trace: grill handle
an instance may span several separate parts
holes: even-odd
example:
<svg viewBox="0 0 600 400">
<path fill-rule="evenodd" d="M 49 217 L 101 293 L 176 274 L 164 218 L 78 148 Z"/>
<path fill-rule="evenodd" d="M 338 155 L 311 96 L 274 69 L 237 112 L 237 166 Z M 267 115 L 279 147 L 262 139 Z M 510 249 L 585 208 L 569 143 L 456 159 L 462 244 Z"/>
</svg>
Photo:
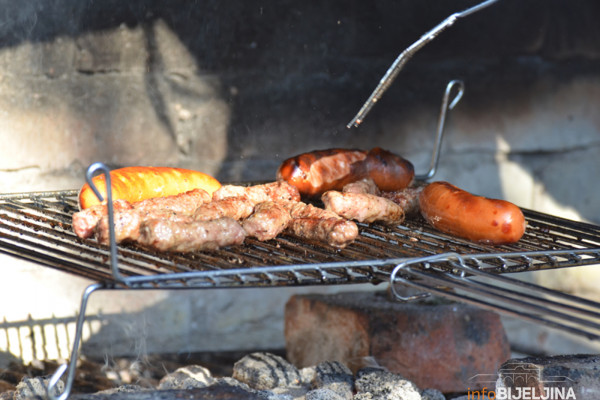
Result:
<svg viewBox="0 0 600 400">
<path fill-rule="evenodd" d="M 106 165 L 100 162 L 96 162 L 89 166 L 86 172 L 86 180 L 89 185 L 101 203 L 105 200 L 93 181 L 93 178 L 99 171 L 105 175 L 105 180 L 109 225 L 110 263 L 113 277 L 118 282 L 129 286 L 127 279 L 123 278 L 118 269 L 118 259 L 116 242 L 115 237 L 114 218 L 114 214 L 110 170 Z"/>
<path fill-rule="evenodd" d="M 447 85 L 442 99 L 442 103 L 438 120 L 435 141 L 432 153 L 432 156 L 428 172 L 422 175 L 414 176 L 418 180 L 429 180 L 434 176 L 438 166 L 440 157 L 442 141 L 443 137 L 447 112 L 455 107 L 461 99 L 464 93 L 464 82 L 460 80 L 452 80 Z M 459 88 L 456 95 L 450 102 L 450 95 L 455 87 Z"/>
</svg>

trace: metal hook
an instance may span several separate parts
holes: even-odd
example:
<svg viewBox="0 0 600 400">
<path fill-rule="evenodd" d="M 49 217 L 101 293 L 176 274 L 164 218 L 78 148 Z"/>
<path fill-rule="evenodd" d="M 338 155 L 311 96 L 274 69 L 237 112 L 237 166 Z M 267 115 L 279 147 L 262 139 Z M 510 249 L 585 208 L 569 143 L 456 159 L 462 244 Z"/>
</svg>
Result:
<svg viewBox="0 0 600 400">
<path fill-rule="evenodd" d="M 416 176 L 416 180 L 427 180 L 432 178 L 435 174 L 439 161 L 441 151 L 441 147 L 447 112 L 449 110 L 451 110 L 456 106 L 463 96 L 464 92 L 464 83 L 459 80 L 452 80 L 447 85 L 443 98 L 438 121 L 435 141 L 432 154 L 429 171 L 425 174 Z M 451 102 L 449 101 L 451 93 L 455 86 L 458 86 L 458 92 Z"/>
<path fill-rule="evenodd" d="M 94 183 L 92 178 L 99 171 L 103 172 L 105 176 L 105 180 L 108 212 L 109 228 L 110 261 L 112 273 L 115 280 L 126 285 L 128 285 L 127 281 L 122 277 L 118 269 L 117 250 L 114 225 L 114 210 L 112 198 L 112 193 L 110 171 L 107 166 L 100 162 L 96 162 L 88 167 L 86 174 L 86 180 L 95 194 L 101 202 L 104 201 L 103 196 Z"/>
<path fill-rule="evenodd" d="M 401 53 L 386 72 L 375 89 L 356 115 L 347 125 L 348 128 L 357 127 L 361 124 L 368 113 L 375 104 L 389 87 L 405 64 L 414 56 L 414 54 L 428 43 L 432 41 L 443 31 L 454 24 L 459 18 L 463 18 L 491 5 L 499 0 L 488 0 L 463 11 L 455 13 L 451 15 L 424 35 Z"/>
<path fill-rule="evenodd" d="M 411 264 L 418 262 L 416 259 L 405 261 L 397 265 L 393 270 L 390 276 L 390 289 L 395 298 L 401 301 L 406 302 L 413 301 L 424 298 L 429 297 L 431 293 L 424 292 L 414 295 L 406 297 L 407 296 L 401 296 L 396 290 L 394 283 L 395 281 L 399 281 L 405 285 L 409 285 L 408 281 L 403 278 L 397 277 L 398 272 Z"/>
<path fill-rule="evenodd" d="M 396 290 L 394 282 L 398 281 L 408 286 L 414 286 L 419 287 L 408 280 L 397 276 L 400 271 L 409 269 L 411 264 L 428 263 L 443 260 L 447 260 L 451 258 L 456 258 L 462 267 L 465 265 L 463 258 L 457 253 L 443 253 L 425 257 L 410 259 L 398 264 L 393 270 L 390 276 L 390 288 L 392 293 L 398 300 L 406 302 L 425 298 L 431 296 L 431 293 L 427 292 L 422 292 L 413 296 L 405 297 L 400 295 Z"/>
</svg>

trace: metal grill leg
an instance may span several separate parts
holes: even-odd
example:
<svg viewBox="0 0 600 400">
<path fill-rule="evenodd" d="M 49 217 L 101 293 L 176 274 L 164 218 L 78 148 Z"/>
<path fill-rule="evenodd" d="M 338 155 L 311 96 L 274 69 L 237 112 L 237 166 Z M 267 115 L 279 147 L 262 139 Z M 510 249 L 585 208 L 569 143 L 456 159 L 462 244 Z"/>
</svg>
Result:
<svg viewBox="0 0 600 400">
<path fill-rule="evenodd" d="M 83 293 L 79 313 L 77 320 L 76 329 L 72 350 L 69 362 L 60 366 L 50 380 L 47 390 L 47 395 L 50 400 L 64 400 L 68 398 L 72 388 L 74 380 L 80 342 L 81 342 L 82 332 L 88 300 L 91 294 L 96 290 L 106 288 L 104 284 L 96 283 L 87 287 Z M 68 372 L 63 393 L 58 396 L 54 396 L 57 392 L 57 385 L 67 368 L 68 368 Z"/>
</svg>

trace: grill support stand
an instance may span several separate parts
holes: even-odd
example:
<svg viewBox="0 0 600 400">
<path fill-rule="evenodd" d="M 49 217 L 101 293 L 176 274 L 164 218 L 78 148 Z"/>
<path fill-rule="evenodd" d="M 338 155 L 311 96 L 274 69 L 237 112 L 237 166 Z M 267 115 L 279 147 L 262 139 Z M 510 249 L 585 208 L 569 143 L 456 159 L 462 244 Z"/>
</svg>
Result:
<svg viewBox="0 0 600 400">
<path fill-rule="evenodd" d="M 52 400 L 66 400 L 71 392 L 75 376 L 77 362 L 80 343 L 81 342 L 83 327 L 88 301 L 91 294 L 98 290 L 105 289 L 109 289 L 105 284 L 97 283 L 88 286 L 84 291 L 82 296 L 79 313 L 76 324 L 76 330 L 73 342 L 73 347 L 69 362 L 60 366 L 52 377 L 47 388 L 47 395 Z M 53 395 L 58 392 L 57 388 L 57 384 L 64 374 L 68 367 L 67 378 L 65 384 L 64 392 L 57 396 Z"/>
</svg>

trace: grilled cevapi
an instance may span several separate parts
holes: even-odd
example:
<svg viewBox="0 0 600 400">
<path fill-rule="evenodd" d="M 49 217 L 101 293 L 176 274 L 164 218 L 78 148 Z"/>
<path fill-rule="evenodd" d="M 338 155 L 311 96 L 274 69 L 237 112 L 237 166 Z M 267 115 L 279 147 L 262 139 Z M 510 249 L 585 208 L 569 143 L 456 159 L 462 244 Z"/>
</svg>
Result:
<svg viewBox="0 0 600 400">
<path fill-rule="evenodd" d="M 277 172 L 277 179 L 285 181 L 295 186 L 305 198 L 317 197 L 329 190 L 341 190 L 346 184 L 370 177 L 380 189 L 386 191 L 399 190 L 409 186 L 414 178 L 414 167 L 410 162 L 399 156 L 380 148 L 375 148 L 369 151 L 334 148 L 336 149 L 320 150 L 301 154 L 283 161 Z"/>
<path fill-rule="evenodd" d="M 211 201 L 211 197 L 204 189 L 195 189 L 187 192 L 171 196 L 152 198 L 133 203 L 120 199 L 113 201 L 113 209 L 115 217 L 115 226 L 121 227 L 125 231 L 133 232 L 139 229 L 139 224 L 142 220 L 150 218 L 152 214 L 160 213 L 160 218 L 168 214 L 178 214 L 191 215 L 202 204 Z M 98 204 L 73 214 L 72 221 L 74 231 L 79 238 L 89 238 L 95 233 L 105 242 L 108 237 L 108 229 L 107 206 L 103 204 Z M 116 232 L 116 236 L 124 239 L 131 234 Z M 138 226 L 130 226 L 137 222 Z"/>
<path fill-rule="evenodd" d="M 367 223 L 377 222 L 389 225 L 401 224 L 404 220 L 406 215 L 413 215 L 418 212 L 418 196 L 423 186 L 410 187 L 395 191 L 381 191 L 371 178 L 366 178 L 350 183 L 344 186 L 341 192 L 337 191 L 327 191 L 320 197 L 327 210 L 331 211 L 344 218 Z"/>
<path fill-rule="evenodd" d="M 245 219 L 253 213 L 255 204 L 245 196 L 237 196 L 233 197 L 228 197 L 208 202 L 199 206 L 194 213 L 194 219 L 205 221 L 224 217 L 228 217 L 237 220 Z"/>
<path fill-rule="evenodd" d="M 225 198 L 242 196 L 247 198 L 255 205 L 259 203 L 267 201 L 290 202 L 300 201 L 300 193 L 296 187 L 286 182 L 278 181 L 264 184 L 250 186 L 224 185 L 213 193 L 213 200 L 220 200 Z"/>
<path fill-rule="evenodd" d="M 245 232 L 239 222 L 230 217 L 225 217 L 207 221 L 196 221 L 182 222 L 165 219 L 154 219 L 146 221 L 142 224 L 138 241 L 141 245 L 161 251 L 178 252 L 188 252 L 208 250 L 215 250 L 222 247 L 242 244 L 246 236 Z"/>
<path fill-rule="evenodd" d="M 290 207 L 290 214 L 292 218 L 286 230 L 288 232 L 303 239 L 315 240 L 326 243 L 331 246 L 337 248 L 343 248 L 354 241 L 358 235 L 358 226 L 352 221 L 347 220 L 330 211 L 302 202 L 297 202 Z"/>
<path fill-rule="evenodd" d="M 242 225 L 248 236 L 254 237 L 262 241 L 270 240 L 276 237 L 287 228 L 292 219 L 288 205 L 284 203 L 273 201 L 265 201 L 256 205 L 253 212 L 248 218 L 243 221 Z"/>
<path fill-rule="evenodd" d="M 405 218 L 404 210 L 401 206 L 386 198 L 371 194 L 364 193 L 341 192 L 332 190 L 324 193 L 321 198 L 325 206 L 325 209 L 332 211 L 338 215 L 347 219 L 365 223 L 380 222 L 387 225 L 397 225 L 402 223 Z"/>
</svg>

